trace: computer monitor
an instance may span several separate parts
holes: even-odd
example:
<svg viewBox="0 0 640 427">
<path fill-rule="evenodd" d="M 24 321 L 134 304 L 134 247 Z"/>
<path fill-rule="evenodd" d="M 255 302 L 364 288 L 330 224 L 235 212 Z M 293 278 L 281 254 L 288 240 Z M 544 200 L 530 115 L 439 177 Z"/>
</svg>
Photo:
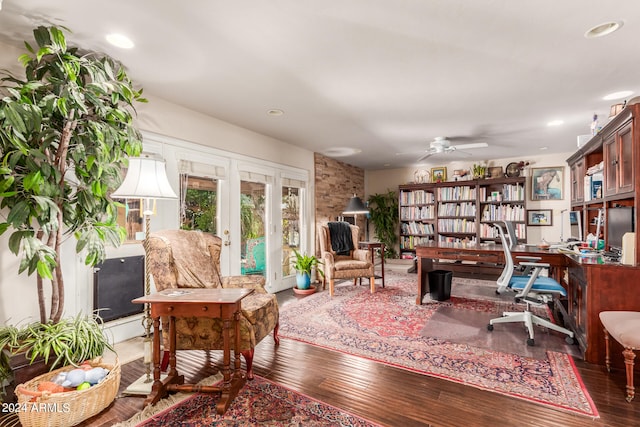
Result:
<svg viewBox="0 0 640 427">
<path fill-rule="evenodd" d="M 621 251 L 623 237 L 625 233 L 635 231 L 634 216 L 634 212 L 633 207 L 617 207 L 608 209 L 606 213 L 606 235 L 607 243 L 611 251 L 612 250 Z"/>
<path fill-rule="evenodd" d="M 571 239 L 574 239 L 579 241 L 583 241 L 582 227 L 582 223 L 581 219 L 582 211 L 570 211 L 569 214 L 570 228 L 571 232 L 570 235 Z"/>
</svg>

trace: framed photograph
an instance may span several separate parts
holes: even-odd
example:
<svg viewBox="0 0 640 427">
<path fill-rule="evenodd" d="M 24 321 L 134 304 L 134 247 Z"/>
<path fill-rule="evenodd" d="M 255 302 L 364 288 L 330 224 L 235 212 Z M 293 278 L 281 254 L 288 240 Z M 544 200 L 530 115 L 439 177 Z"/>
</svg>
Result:
<svg viewBox="0 0 640 427">
<path fill-rule="evenodd" d="M 431 174 L 432 182 L 445 182 L 447 179 L 447 171 L 446 167 L 433 167 L 435 168 L 431 168 Z"/>
<path fill-rule="evenodd" d="M 491 178 L 500 178 L 504 177 L 504 174 L 502 166 L 497 166 L 499 167 L 488 167 L 488 171 L 490 179 Z"/>
<path fill-rule="evenodd" d="M 552 209 L 538 209 L 536 210 L 526 210 L 527 216 L 527 226 L 552 226 Z"/>
<path fill-rule="evenodd" d="M 564 166 L 559 167 L 531 168 L 531 200 L 563 200 L 564 176 Z"/>
</svg>

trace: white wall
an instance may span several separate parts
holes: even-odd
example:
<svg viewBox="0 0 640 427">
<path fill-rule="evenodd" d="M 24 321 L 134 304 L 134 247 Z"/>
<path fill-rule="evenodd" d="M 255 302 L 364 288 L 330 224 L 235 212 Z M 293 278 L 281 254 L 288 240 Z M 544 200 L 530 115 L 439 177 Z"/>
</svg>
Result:
<svg viewBox="0 0 640 427">
<path fill-rule="evenodd" d="M 527 241 L 532 244 L 539 243 L 543 238 L 550 243 L 559 241 L 562 233 L 564 239 L 568 238 L 570 229 L 568 215 L 570 208 L 570 177 L 566 159 L 570 157 L 572 153 L 564 153 L 562 154 L 531 156 L 525 159 L 519 158 L 509 158 L 492 160 L 486 163 L 489 166 L 502 166 L 504 170 L 509 163 L 525 160 L 531 163 L 524 172 L 527 177 L 527 194 L 526 209 L 552 209 L 552 226 L 527 226 Z M 439 167 L 443 164 L 436 159 L 431 163 L 427 163 L 411 168 L 384 169 L 365 172 L 365 193 L 367 198 L 370 194 L 385 193 L 391 190 L 398 191 L 398 185 L 414 182 L 414 173 L 419 169 L 429 170 L 433 167 Z M 565 166 L 563 180 L 564 184 L 563 199 L 557 200 L 531 201 L 531 191 L 530 168 Z M 475 164 L 473 160 L 450 162 L 446 166 L 449 181 L 455 169 L 470 169 Z M 477 159 L 475 163 L 481 163 Z"/>
</svg>

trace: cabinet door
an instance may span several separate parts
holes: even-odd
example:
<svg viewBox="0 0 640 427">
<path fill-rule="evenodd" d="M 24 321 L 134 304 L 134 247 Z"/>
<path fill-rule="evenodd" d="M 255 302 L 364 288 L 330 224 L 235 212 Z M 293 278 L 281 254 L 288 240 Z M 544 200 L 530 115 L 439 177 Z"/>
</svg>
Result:
<svg viewBox="0 0 640 427">
<path fill-rule="evenodd" d="M 630 125 L 618 131 L 616 139 L 619 147 L 618 166 L 618 186 L 617 191 L 618 193 L 634 191 L 634 182 L 633 163 L 634 155 L 633 150 L 632 129 Z"/>
<path fill-rule="evenodd" d="M 584 169 L 584 159 L 581 159 L 571 166 L 570 174 L 571 184 L 571 202 L 582 202 L 584 199 L 584 178 L 585 174 Z"/>
<path fill-rule="evenodd" d="M 617 189 L 618 152 L 616 144 L 616 137 L 614 133 L 603 142 L 604 160 L 604 171 L 605 177 L 603 185 L 604 187 L 604 196 L 616 195 Z"/>
</svg>

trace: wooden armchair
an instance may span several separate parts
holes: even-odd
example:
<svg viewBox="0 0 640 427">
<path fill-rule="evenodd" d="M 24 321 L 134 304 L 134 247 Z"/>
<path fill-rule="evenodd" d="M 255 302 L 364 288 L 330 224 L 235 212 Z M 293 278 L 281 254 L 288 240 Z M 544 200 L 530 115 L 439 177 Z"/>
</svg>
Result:
<svg viewBox="0 0 640 427">
<path fill-rule="evenodd" d="M 174 230 L 166 230 L 150 234 L 147 260 L 157 291 L 176 288 L 253 288 L 254 292 L 242 300 L 242 312 L 240 318 L 240 350 L 245 360 L 249 379 L 253 378 L 252 363 L 255 346 L 272 330 L 275 343 L 279 344 L 278 331 L 279 313 L 277 300 L 275 295 L 267 293 L 264 287 L 265 279 L 261 276 L 238 276 L 220 277 L 220 255 L 222 240 L 216 236 L 198 231 Z M 223 350 L 222 324 L 221 320 L 200 317 L 176 318 L 176 345 L 178 350 Z M 163 334 L 164 349 L 168 349 L 168 334 Z M 168 330 L 168 319 L 163 319 L 163 329 Z M 168 361 L 163 360 L 163 370 Z M 235 342 L 232 334 L 231 344 Z"/>
<path fill-rule="evenodd" d="M 323 289 L 325 288 L 325 280 L 329 280 L 329 286 L 330 296 L 334 296 L 334 291 L 335 279 L 340 279 L 353 278 L 355 286 L 358 278 L 367 277 L 369 281 L 371 293 L 375 293 L 375 283 L 374 266 L 370 251 L 366 250 L 361 250 L 357 248 L 359 236 L 359 227 L 353 225 L 349 225 L 353 247 L 347 254 L 339 254 L 332 248 L 331 235 L 328 223 L 318 224 L 317 230 L 324 274 Z"/>
</svg>

